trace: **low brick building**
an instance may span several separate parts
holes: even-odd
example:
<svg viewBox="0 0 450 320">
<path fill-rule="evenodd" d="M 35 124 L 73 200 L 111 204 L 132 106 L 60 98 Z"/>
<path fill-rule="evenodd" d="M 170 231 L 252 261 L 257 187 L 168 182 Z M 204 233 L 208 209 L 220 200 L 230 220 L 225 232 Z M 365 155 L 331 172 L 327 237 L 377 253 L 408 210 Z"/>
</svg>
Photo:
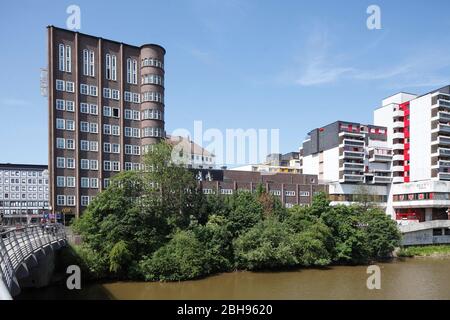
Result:
<svg viewBox="0 0 450 320">
<path fill-rule="evenodd" d="M 192 169 L 205 194 L 218 194 L 229 195 L 238 190 L 242 190 L 255 191 L 260 184 L 269 192 L 278 197 L 286 207 L 291 207 L 294 205 L 310 205 L 314 194 L 318 192 L 328 192 L 327 185 L 319 184 L 316 175 L 309 175 L 289 173 L 269 173 L 227 170 L 207 169 Z"/>
</svg>

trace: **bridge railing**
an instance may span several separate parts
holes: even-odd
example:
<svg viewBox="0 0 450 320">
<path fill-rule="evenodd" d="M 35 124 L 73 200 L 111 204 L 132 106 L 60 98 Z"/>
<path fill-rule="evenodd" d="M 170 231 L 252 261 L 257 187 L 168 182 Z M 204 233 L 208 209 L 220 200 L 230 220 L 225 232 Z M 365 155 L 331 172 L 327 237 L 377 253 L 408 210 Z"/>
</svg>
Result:
<svg viewBox="0 0 450 320">
<path fill-rule="evenodd" d="M 0 281 L 2 280 L 7 287 L 10 288 L 16 272 L 19 267 L 28 257 L 39 249 L 45 246 L 66 238 L 65 229 L 63 225 L 59 224 L 47 224 L 43 225 L 31 225 L 17 228 L 4 232 L 0 233 Z"/>
</svg>

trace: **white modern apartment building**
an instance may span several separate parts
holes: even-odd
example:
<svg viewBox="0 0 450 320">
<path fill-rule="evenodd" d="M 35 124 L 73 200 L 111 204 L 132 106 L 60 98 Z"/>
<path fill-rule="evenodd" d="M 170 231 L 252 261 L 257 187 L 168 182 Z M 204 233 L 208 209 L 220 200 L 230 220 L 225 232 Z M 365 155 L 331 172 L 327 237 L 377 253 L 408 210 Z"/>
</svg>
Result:
<svg viewBox="0 0 450 320">
<path fill-rule="evenodd" d="M 15 164 L 5 163 L 0 165 L 0 217 L 7 222 L 10 220 L 18 221 L 19 220 L 28 220 L 32 217 L 37 217 L 49 209 L 49 182 L 47 166 L 43 165 Z"/>
<path fill-rule="evenodd" d="M 332 203 L 352 203 L 361 190 L 374 196 L 374 201 L 379 202 L 394 219 L 401 222 L 441 220 L 450 220 L 450 85 L 422 95 L 401 92 L 382 100 L 382 104 L 374 112 L 374 125 L 368 125 L 339 121 L 311 131 L 300 149 L 302 174 L 317 174 L 320 180 L 329 184 L 329 192 Z"/>
<path fill-rule="evenodd" d="M 424 221 L 448 219 L 448 210 L 450 206 L 450 86 L 446 86 L 419 96 L 407 93 L 399 93 L 383 100 L 381 105 L 374 113 L 374 124 L 388 127 L 389 146 L 393 148 L 393 162 L 392 173 L 393 181 L 388 200 L 387 212 L 398 220 L 407 220 Z"/>
<path fill-rule="evenodd" d="M 375 202 L 386 203 L 390 185 L 392 180 L 391 173 L 392 151 L 388 143 L 387 128 L 383 126 L 365 125 L 358 123 L 342 121 L 337 121 L 323 127 L 312 130 L 300 149 L 301 170 L 303 174 L 316 174 L 321 182 L 329 184 L 329 194 L 333 204 L 342 203 L 350 203 L 356 201 L 356 196 L 364 193 L 370 194 Z M 360 186 L 364 185 L 364 189 Z"/>
</svg>

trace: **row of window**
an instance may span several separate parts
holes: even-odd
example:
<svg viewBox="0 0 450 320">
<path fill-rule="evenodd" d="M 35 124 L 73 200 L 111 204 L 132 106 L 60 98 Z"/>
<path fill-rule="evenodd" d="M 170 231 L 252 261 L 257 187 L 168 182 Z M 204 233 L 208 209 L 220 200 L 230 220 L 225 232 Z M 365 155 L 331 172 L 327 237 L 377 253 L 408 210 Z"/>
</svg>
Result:
<svg viewBox="0 0 450 320">
<path fill-rule="evenodd" d="M 104 143 L 103 151 L 106 153 L 120 153 L 120 144 L 114 143 Z"/>
<path fill-rule="evenodd" d="M 76 197 L 73 195 L 57 195 L 57 205 L 60 206 L 75 206 L 76 201 Z M 81 203 L 80 204 L 85 207 L 89 205 L 89 204 L 92 199 L 92 197 L 88 196 L 81 196 L 80 199 L 81 199 Z"/>
<path fill-rule="evenodd" d="M 220 194 L 233 194 L 233 189 L 220 189 Z M 203 191 L 204 194 L 215 194 L 215 190 L 213 189 L 204 188 Z M 281 196 L 281 190 L 270 190 L 270 193 L 273 195 L 277 196 Z M 285 195 L 288 196 L 295 196 L 296 192 L 294 191 L 285 191 Z M 310 195 L 309 191 L 300 191 L 299 195 L 301 196 L 305 196 L 306 197 Z"/>
<path fill-rule="evenodd" d="M 96 97 L 98 96 L 98 87 L 93 85 L 81 84 L 80 85 L 80 93 L 83 95 L 88 95 Z"/>
<path fill-rule="evenodd" d="M 158 75 L 154 74 L 146 74 L 141 76 L 141 84 L 155 84 L 159 85 L 164 86 L 164 80 L 163 76 Z"/>
<path fill-rule="evenodd" d="M 37 176 L 41 177 L 44 175 L 43 172 L 44 171 L 19 171 L 15 170 L 11 171 L 7 170 L 0 170 L 0 177 L 3 176 L 7 177 L 8 176 L 14 177 L 14 176 L 18 177 L 22 176 L 23 177 L 27 176 L 30 177 L 37 177 Z"/>
<path fill-rule="evenodd" d="M 74 188 L 76 187 L 76 182 L 75 177 L 71 176 L 57 176 L 57 187 L 61 187 Z M 80 186 L 81 188 L 85 188 L 98 189 L 99 187 L 98 182 L 98 178 L 94 178 L 82 177 L 80 179 Z"/>
<path fill-rule="evenodd" d="M 142 129 L 143 131 L 143 137 L 163 137 L 163 130 L 162 128 L 152 127 L 146 127 Z"/>
<path fill-rule="evenodd" d="M 157 102 L 164 103 L 164 97 L 162 93 L 158 92 L 149 91 L 142 94 L 142 102 Z M 76 92 L 74 82 L 56 79 L 56 91 L 64 91 L 72 93 Z M 80 84 L 80 93 L 83 95 L 87 95 L 97 97 L 98 95 L 98 87 L 93 85 Z M 116 89 L 103 88 L 103 97 L 109 99 L 116 100 L 120 100 L 120 91 Z M 140 94 L 126 91 L 124 93 L 124 100 L 127 102 L 140 103 L 141 101 Z M 58 102 L 58 100 L 65 101 L 58 99 L 57 104 L 59 103 L 58 107 L 62 110 L 63 106 L 62 102 Z M 71 103 L 72 108 L 71 108 L 66 111 L 74 111 L 73 104 L 73 100 Z"/>
<path fill-rule="evenodd" d="M 14 200 L 48 200 L 48 193 L 0 193 L 0 199 L 5 199 L 5 200 L 9 199 Z"/>
<path fill-rule="evenodd" d="M 74 82 L 69 81 L 65 81 L 57 79 L 56 80 L 56 90 L 59 91 L 64 91 L 72 93 L 76 92 L 75 91 L 75 86 Z"/>
<path fill-rule="evenodd" d="M 0 176 L 0 185 L 5 184 L 37 184 L 41 185 L 44 184 L 48 184 L 48 179 L 36 179 L 28 178 L 30 179 L 22 178 L 23 179 L 15 178 L 1 178 Z M 0 187 L 1 189 L 1 185 Z"/>
<path fill-rule="evenodd" d="M 58 51 L 59 70 L 65 72 L 71 72 L 72 57 L 70 45 L 59 44 Z M 93 77 L 95 77 L 95 51 L 93 50 L 83 49 L 83 75 Z M 117 56 L 112 54 L 108 53 L 105 56 L 105 75 L 106 79 L 116 81 L 117 79 Z M 131 84 L 137 84 L 137 69 L 138 67 L 137 60 L 128 57 L 126 61 L 127 69 L 127 82 Z M 141 61 L 141 66 L 151 66 L 163 68 L 163 64 L 159 59 L 146 58 Z"/>
<path fill-rule="evenodd" d="M 127 91 L 125 91 L 124 94 L 124 101 L 128 102 L 139 103 L 140 103 L 140 95 L 139 93 L 135 93 Z"/>
<path fill-rule="evenodd" d="M 151 91 L 147 91 L 142 94 L 142 98 L 141 102 L 155 102 L 164 103 L 164 96 L 162 93 L 158 92 Z"/>
<path fill-rule="evenodd" d="M 37 207 L 41 209 L 44 207 L 47 208 L 48 206 L 48 201 L 0 201 L 0 208 L 3 207 Z M 5 213 L 6 215 L 6 210 Z"/>
<path fill-rule="evenodd" d="M 125 145 L 125 154 L 130 155 L 140 155 L 141 153 L 141 149 L 139 145 Z"/>
<path fill-rule="evenodd" d="M 144 67 L 150 66 L 155 67 L 157 67 L 163 69 L 164 67 L 163 62 L 159 60 L 154 58 L 145 58 L 141 60 L 141 66 Z"/>
<path fill-rule="evenodd" d="M 36 186 L 26 186 L 23 185 L 19 186 L 0 186 L 0 192 L 4 192 L 2 191 L 9 192 L 45 192 L 43 191 L 47 192 L 48 190 L 48 186 L 39 186 L 39 187 L 35 185 Z"/>
<path fill-rule="evenodd" d="M 109 99 L 116 100 L 120 100 L 120 91 L 116 89 L 104 88 L 103 89 L 103 97 Z"/>
</svg>

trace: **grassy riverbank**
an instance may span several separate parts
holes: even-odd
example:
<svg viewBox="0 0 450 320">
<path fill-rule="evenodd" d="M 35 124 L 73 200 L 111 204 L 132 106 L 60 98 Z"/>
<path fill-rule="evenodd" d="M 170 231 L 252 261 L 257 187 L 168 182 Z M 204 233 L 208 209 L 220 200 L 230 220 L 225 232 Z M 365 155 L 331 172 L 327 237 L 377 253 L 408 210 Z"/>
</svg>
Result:
<svg viewBox="0 0 450 320">
<path fill-rule="evenodd" d="M 450 256 L 450 245 L 433 245 L 431 246 L 414 246 L 403 248 L 401 248 L 397 255 L 400 257 L 433 257 Z"/>
</svg>

